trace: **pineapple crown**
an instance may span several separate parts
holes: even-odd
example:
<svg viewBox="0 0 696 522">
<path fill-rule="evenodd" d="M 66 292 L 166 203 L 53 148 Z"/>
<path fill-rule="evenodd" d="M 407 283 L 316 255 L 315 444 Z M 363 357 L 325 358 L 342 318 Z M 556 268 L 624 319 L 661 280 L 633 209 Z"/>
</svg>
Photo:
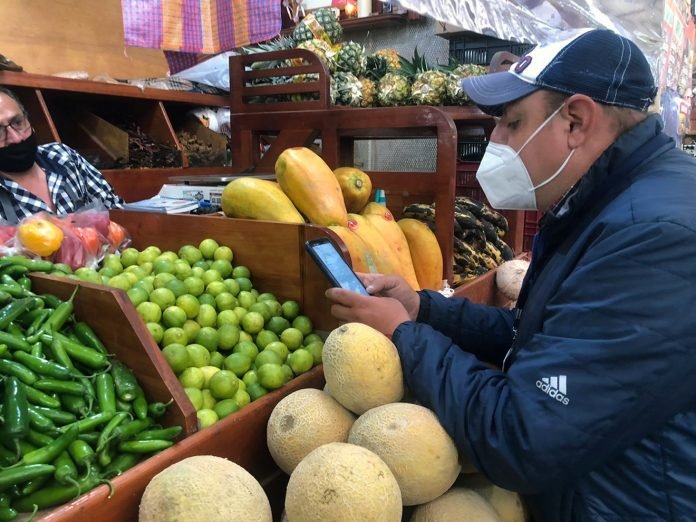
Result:
<svg viewBox="0 0 696 522">
<path fill-rule="evenodd" d="M 401 67 L 396 72 L 412 80 L 418 74 L 435 69 L 433 66 L 427 62 L 424 55 L 419 55 L 417 48 L 415 48 L 413 57 L 411 61 L 408 60 L 402 56 L 400 56 Z"/>
</svg>

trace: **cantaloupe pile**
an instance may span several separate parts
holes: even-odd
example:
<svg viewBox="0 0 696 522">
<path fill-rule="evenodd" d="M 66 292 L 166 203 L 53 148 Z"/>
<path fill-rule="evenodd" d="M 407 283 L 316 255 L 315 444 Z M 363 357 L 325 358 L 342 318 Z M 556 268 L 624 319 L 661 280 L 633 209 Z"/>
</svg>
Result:
<svg viewBox="0 0 696 522">
<path fill-rule="evenodd" d="M 524 522 L 526 518 L 519 497 L 478 478 L 466 488 L 458 487 L 460 471 L 473 469 L 458 453 L 452 440 L 442 427 L 433 412 L 422 406 L 401 402 L 405 393 L 398 352 L 390 340 L 375 330 L 362 324 L 350 323 L 337 328 L 329 335 L 324 346 L 324 371 L 327 383 L 325 390 L 299 390 L 279 403 L 269 419 L 267 437 L 269 450 L 278 465 L 290 475 L 284 511 L 288 522 L 400 522 L 402 515 L 402 505 L 416 506 L 411 522 L 452 522 L 456 521 L 507 522 Z"/>
</svg>

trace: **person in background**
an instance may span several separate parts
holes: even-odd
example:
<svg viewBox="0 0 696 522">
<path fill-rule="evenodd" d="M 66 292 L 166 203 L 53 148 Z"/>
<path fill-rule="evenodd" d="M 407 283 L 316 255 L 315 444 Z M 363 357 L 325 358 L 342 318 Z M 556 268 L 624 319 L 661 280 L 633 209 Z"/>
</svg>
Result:
<svg viewBox="0 0 696 522">
<path fill-rule="evenodd" d="M 660 118 L 647 112 L 657 93 L 648 60 L 633 42 L 606 29 L 567 34 L 559 41 L 535 48 L 506 71 L 464 80 L 464 90 L 482 110 L 496 117 L 496 125 L 476 176 L 490 204 L 496 208 L 545 211 L 533 246 L 532 260 L 515 309 L 495 308 L 426 291 L 415 293 L 399 276 L 364 275 L 370 297 L 340 289 L 326 291 L 338 320 L 362 322 L 391 337 L 401 357 L 406 384 L 417 401 L 433 410 L 464 456 L 494 483 L 522 494 L 536 522 L 593 521 L 688 521 L 696 518 L 696 276 L 696 160 L 675 148 L 674 141 L 663 133 Z"/>
<path fill-rule="evenodd" d="M 37 145 L 37 140 L 26 110 L 16 95 L 10 90 L 0 87 L 0 217 L 14 224 L 24 217 L 42 211 L 60 215 L 73 212 L 92 203 L 101 202 L 108 208 L 119 207 L 124 201 L 115 194 L 111 186 L 103 177 L 101 173 L 70 147 L 60 143 Z"/>
</svg>

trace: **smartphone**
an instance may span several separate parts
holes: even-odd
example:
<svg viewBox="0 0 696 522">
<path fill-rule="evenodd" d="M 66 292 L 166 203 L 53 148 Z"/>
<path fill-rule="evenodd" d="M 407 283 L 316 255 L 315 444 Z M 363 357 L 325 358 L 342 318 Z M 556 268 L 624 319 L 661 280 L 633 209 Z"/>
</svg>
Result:
<svg viewBox="0 0 696 522">
<path fill-rule="evenodd" d="M 334 287 L 342 288 L 353 291 L 366 296 L 369 294 L 360 280 L 357 276 L 344 260 L 340 252 L 333 243 L 327 238 L 319 239 L 305 242 L 305 248 Z"/>
</svg>

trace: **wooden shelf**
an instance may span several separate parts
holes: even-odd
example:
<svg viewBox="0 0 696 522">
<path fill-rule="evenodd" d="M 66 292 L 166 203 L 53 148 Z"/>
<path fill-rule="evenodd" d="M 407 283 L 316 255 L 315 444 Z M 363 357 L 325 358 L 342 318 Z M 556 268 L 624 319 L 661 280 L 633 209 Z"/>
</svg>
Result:
<svg viewBox="0 0 696 522">
<path fill-rule="evenodd" d="M 399 25 L 403 25 L 409 22 L 421 20 L 423 17 L 417 13 L 407 12 L 408 13 L 390 14 L 373 14 L 369 16 L 360 18 L 355 17 L 351 18 L 344 18 L 339 21 L 345 31 L 351 31 L 375 29 Z M 285 36 L 290 36 L 294 30 L 294 26 L 282 29 L 281 34 Z"/>
</svg>

